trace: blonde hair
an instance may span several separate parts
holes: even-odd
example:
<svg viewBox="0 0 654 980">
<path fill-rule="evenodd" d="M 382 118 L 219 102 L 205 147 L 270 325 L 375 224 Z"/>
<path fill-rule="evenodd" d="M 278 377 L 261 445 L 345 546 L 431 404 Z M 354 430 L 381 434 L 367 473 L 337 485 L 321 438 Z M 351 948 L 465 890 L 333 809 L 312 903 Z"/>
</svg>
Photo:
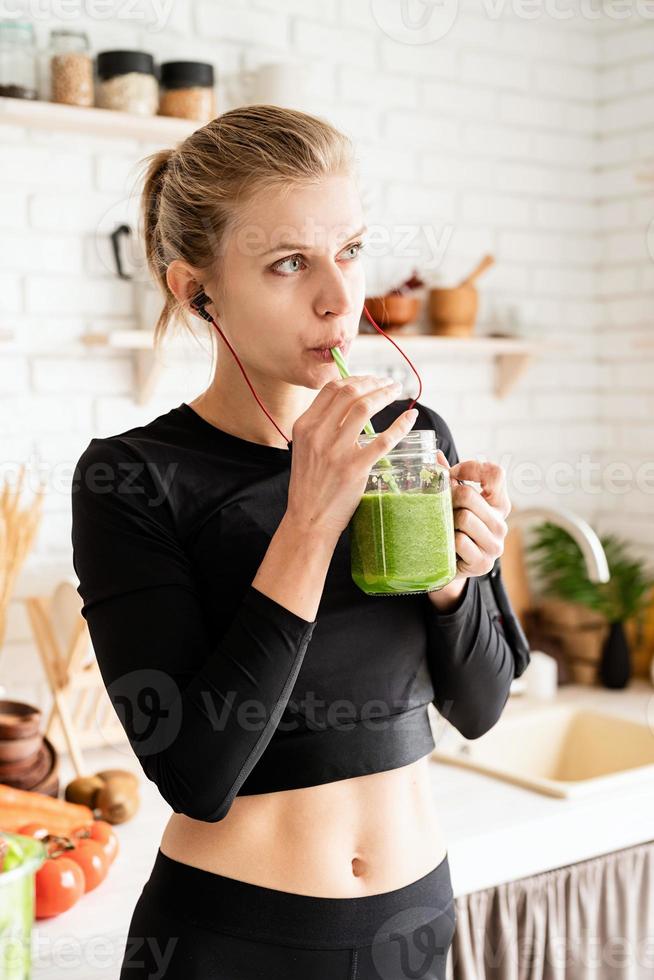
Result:
<svg viewBox="0 0 654 980">
<path fill-rule="evenodd" d="M 146 169 L 141 201 L 142 232 L 149 271 L 163 293 L 164 305 L 155 327 L 154 340 L 156 346 L 165 333 L 174 315 L 190 330 L 187 304 L 177 300 L 166 282 L 166 266 L 175 259 L 182 259 L 200 269 L 215 268 L 228 235 L 249 201 L 262 190 L 314 182 L 327 174 L 354 174 L 354 148 L 348 137 L 323 119 L 300 111 L 265 104 L 240 107 L 223 113 L 189 135 L 177 148 L 158 151 L 145 158 Z"/>
</svg>

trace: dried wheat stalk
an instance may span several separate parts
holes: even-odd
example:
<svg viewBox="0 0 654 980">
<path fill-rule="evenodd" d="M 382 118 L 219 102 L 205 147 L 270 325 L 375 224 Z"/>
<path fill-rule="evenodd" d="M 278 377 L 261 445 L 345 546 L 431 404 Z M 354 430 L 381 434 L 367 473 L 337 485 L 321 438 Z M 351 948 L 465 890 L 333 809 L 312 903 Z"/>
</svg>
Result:
<svg viewBox="0 0 654 980">
<path fill-rule="evenodd" d="M 6 481 L 0 494 L 0 648 L 5 635 L 7 611 L 15 582 L 21 567 L 29 551 L 40 522 L 45 487 L 40 485 L 31 504 L 25 508 L 18 508 L 23 487 L 25 472 L 25 465 L 21 464 L 16 489 L 12 490 Z"/>
</svg>

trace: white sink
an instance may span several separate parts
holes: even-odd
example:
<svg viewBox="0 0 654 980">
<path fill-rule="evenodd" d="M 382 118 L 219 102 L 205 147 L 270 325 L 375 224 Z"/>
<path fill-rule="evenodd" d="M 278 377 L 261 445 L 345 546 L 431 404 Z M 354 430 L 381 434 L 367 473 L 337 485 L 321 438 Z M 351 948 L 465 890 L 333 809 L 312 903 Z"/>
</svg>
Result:
<svg viewBox="0 0 654 980">
<path fill-rule="evenodd" d="M 493 728 L 478 739 L 468 741 L 452 728 L 455 739 L 444 738 L 430 756 L 436 761 L 461 766 L 556 797 L 575 797 L 614 787 L 618 788 L 654 778 L 654 733 L 649 724 L 637 722 L 608 713 L 572 704 L 537 706 L 533 711 L 513 717 L 502 716 Z"/>
</svg>

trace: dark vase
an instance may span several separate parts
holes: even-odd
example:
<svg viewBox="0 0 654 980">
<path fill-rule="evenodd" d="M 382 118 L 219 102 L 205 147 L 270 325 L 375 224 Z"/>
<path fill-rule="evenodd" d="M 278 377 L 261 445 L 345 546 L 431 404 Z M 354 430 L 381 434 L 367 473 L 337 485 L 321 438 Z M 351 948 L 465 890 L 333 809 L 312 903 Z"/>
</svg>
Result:
<svg viewBox="0 0 654 980">
<path fill-rule="evenodd" d="M 621 620 L 611 623 L 609 633 L 603 647 L 600 664 L 599 675 L 601 682 L 606 688 L 619 689 L 626 687 L 630 679 L 632 670 L 630 649 Z"/>
</svg>

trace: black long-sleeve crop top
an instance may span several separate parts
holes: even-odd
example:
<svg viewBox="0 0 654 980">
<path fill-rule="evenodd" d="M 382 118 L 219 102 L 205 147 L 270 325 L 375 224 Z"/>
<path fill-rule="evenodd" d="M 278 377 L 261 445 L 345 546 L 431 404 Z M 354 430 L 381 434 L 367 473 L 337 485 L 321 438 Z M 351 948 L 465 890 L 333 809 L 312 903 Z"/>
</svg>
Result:
<svg viewBox="0 0 654 980">
<path fill-rule="evenodd" d="M 466 737 L 477 738 L 496 723 L 508 698 L 510 684 L 529 664 L 529 647 L 503 588 L 499 560 L 487 576 L 468 579 L 454 610 L 440 614 L 425 594 L 366 596 L 352 580 L 348 528 L 342 533 L 332 556 L 315 621 L 307 621 L 251 585 L 286 508 L 292 450 L 256 444 L 222 431 L 183 403 L 146 424 L 109 437 L 92 439 L 76 463 L 71 490 L 73 561 L 84 615 L 107 692 L 143 771 L 174 810 L 208 823 L 222 820 L 237 795 L 253 795 L 320 784 L 406 765 L 430 752 L 435 744 L 427 710 L 430 703 Z M 415 428 L 433 428 L 451 465 L 459 461 L 448 425 L 433 410 L 419 403 Z M 407 404 L 403 399 L 383 408 L 372 420 L 376 431 L 384 430 Z"/>
</svg>

